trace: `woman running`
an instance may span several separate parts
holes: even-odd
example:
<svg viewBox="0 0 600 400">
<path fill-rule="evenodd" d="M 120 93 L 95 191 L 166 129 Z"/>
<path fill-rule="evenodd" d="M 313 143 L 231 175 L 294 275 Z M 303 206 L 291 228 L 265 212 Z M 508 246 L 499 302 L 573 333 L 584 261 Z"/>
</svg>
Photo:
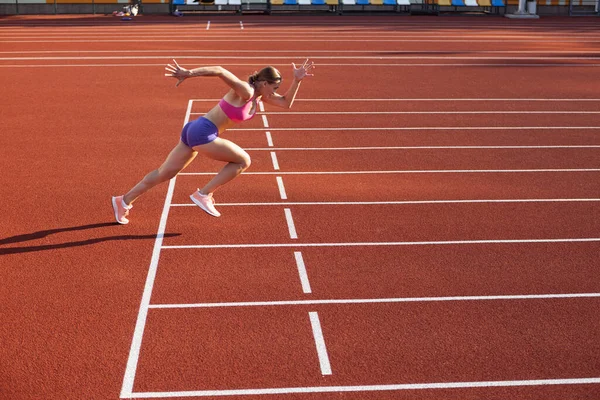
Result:
<svg viewBox="0 0 600 400">
<path fill-rule="evenodd" d="M 243 81 L 221 66 L 202 67 L 189 70 L 182 67 L 173 59 L 174 65 L 167 64 L 165 76 L 176 78 L 178 87 L 186 78 L 214 76 L 221 78 L 231 88 L 214 108 L 203 116 L 186 124 L 181 131 L 181 139 L 160 167 L 147 175 L 125 195 L 112 197 L 112 204 L 116 221 L 121 224 L 129 224 L 128 215 L 134 201 L 140 196 L 155 186 L 174 177 L 188 165 L 200 154 L 211 159 L 227 163 L 213 179 L 190 196 L 191 200 L 203 210 L 214 217 L 221 216 L 214 206 L 213 191 L 236 177 L 250 166 L 250 157 L 240 146 L 218 136 L 236 123 L 252 119 L 256 113 L 258 101 L 282 108 L 291 108 L 301 82 L 305 76 L 313 76 L 309 72 L 315 65 L 307 59 L 303 64 L 297 67 L 293 62 L 293 80 L 291 86 L 283 96 L 276 93 L 282 80 L 281 74 L 274 67 L 268 66 L 250 76 L 248 81 Z"/>
</svg>

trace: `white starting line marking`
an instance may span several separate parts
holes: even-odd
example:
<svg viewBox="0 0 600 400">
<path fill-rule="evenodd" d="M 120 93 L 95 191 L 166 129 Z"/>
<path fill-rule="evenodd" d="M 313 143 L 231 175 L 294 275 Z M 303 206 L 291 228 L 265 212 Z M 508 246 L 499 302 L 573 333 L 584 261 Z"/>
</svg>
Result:
<svg viewBox="0 0 600 400">
<path fill-rule="evenodd" d="M 291 211 L 289 208 L 285 208 L 284 211 L 289 231 L 290 237 L 292 239 L 298 239 L 297 235 L 293 220 Z"/>
<path fill-rule="evenodd" d="M 412 114 L 416 115 L 421 114 L 456 114 L 460 115 L 465 114 L 520 114 L 526 113 L 531 114 L 600 114 L 600 111 L 571 111 L 567 110 L 549 111 L 537 111 L 533 110 L 523 111 L 489 111 L 485 110 L 477 111 L 468 111 L 464 110 L 460 111 L 439 111 L 434 111 L 315 111 L 305 112 L 301 111 L 287 112 L 272 112 L 269 114 L 278 115 L 378 115 L 387 114 L 408 115 Z"/>
<path fill-rule="evenodd" d="M 207 22 L 206 30 L 209 30 L 210 28 L 210 21 Z"/>
<path fill-rule="evenodd" d="M 507 145 L 503 146 L 376 146 L 342 147 L 283 147 L 273 148 L 249 147 L 244 150 L 253 151 L 277 150 L 280 151 L 325 151 L 374 150 L 461 150 L 479 150 L 530 149 L 593 149 L 600 148 L 600 145 L 544 145 L 528 146 Z"/>
<path fill-rule="evenodd" d="M 395 242 L 347 242 L 325 243 L 258 243 L 236 244 L 218 244 L 196 245 L 182 245 L 162 246 L 162 249 L 205 249 L 228 248 L 276 248 L 299 247 L 338 247 L 385 246 L 426 246 L 449 245 L 466 245 L 489 244 L 513 244 L 536 243 L 569 243 L 592 242 L 600 242 L 600 238 L 560 238 L 556 239 L 500 239 L 478 240 L 433 241 Z"/>
<path fill-rule="evenodd" d="M 530 101 L 540 102 L 600 102 L 600 98 L 301 98 L 294 101 L 297 102 L 337 102 L 341 101 L 348 102 L 371 102 L 375 101 L 380 102 L 449 102 L 463 101 L 472 102 L 482 102 L 486 101 L 495 102 L 532 102 Z M 220 101 L 219 97 L 210 99 L 192 99 L 192 101 L 207 101 L 209 102 Z"/>
<path fill-rule="evenodd" d="M 307 294 L 312 293 L 304 261 L 301 252 L 294 252 L 294 254 L 298 270 L 303 291 L 303 293 Z"/>
<path fill-rule="evenodd" d="M 600 126 L 450 126 L 428 127 L 417 126 L 413 127 L 301 127 L 279 128 L 271 128 L 272 130 L 285 131 L 374 131 L 390 130 L 395 131 L 442 131 L 447 130 L 451 131 L 455 130 L 466 131 L 480 131 L 487 133 L 491 131 L 507 130 L 599 130 Z M 232 128 L 228 131 L 257 131 L 265 128 Z"/>
<path fill-rule="evenodd" d="M 279 166 L 277 157 L 275 152 L 270 152 L 273 165 L 274 170 L 279 170 L 280 168 Z"/>
<path fill-rule="evenodd" d="M 244 30 L 242 29 L 244 29 L 243 22 L 241 21 L 239 21 L 240 27 L 240 29 Z"/>
<path fill-rule="evenodd" d="M 334 202 L 274 202 L 238 203 L 219 203 L 219 206 L 279 206 L 304 205 L 311 206 L 316 205 L 320 206 L 325 205 L 401 205 L 424 204 L 436 204 L 487 203 L 517 203 L 572 202 L 600 202 L 600 198 L 592 198 L 570 199 L 563 199 L 476 199 L 454 200 L 416 200 L 394 201 L 356 201 Z M 192 203 L 185 203 L 183 204 L 171 204 L 171 207 L 197 207 Z"/>
<path fill-rule="evenodd" d="M 508 387 L 531 386 L 567 385 L 600 384 L 600 377 L 594 377 L 590 378 L 550 379 L 527 380 L 495 381 L 453 382 L 427 383 L 399 384 L 375 385 L 298 387 L 219 390 L 182 391 L 178 392 L 147 392 L 131 393 L 130 398 L 152 398 L 175 397 L 185 397 L 234 396 L 275 394 L 316 393 L 361 392 L 411 390 L 450 389 L 467 388 Z"/>
<path fill-rule="evenodd" d="M 321 326 L 317 312 L 309 312 L 309 316 L 313 332 L 322 375 L 331 375 L 332 373 L 330 364 L 325 343 L 322 331 Z"/>
<path fill-rule="evenodd" d="M 523 300 L 564 299 L 589 298 L 600 298 L 600 293 L 572 293 L 570 294 L 540 294 L 518 295 L 486 295 L 434 297 L 381 298 L 353 299 L 324 299 L 302 300 L 270 301 L 244 302 L 214 303 L 169 304 L 158 304 L 150 305 L 149 308 L 156 309 L 210 308 L 233 307 L 297 306 L 316 305 L 378 304 L 393 303 L 447 302 L 468 301 L 500 301 Z"/>
<path fill-rule="evenodd" d="M 273 147 L 273 142 L 272 138 L 271 133 L 270 131 L 266 131 L 266 135 L 267 141 L 269 147 Z"/>
<path fill-rule="evenodd" d="M 282 177 L 277 176 L 276 179 L 278 186 L 280 194 L 280 196 L 282 200 L 286 200 L 287 199 L 287 195 L 285 189 L 282 178 Z"/>
<path fill-rule="evenodd" d="M 275 174 L 298 175 L 335 175 L 358 174 L 410 174 L 433 173 L 451 173 L 455 174 L 472 173 L 545 173 L 549 172 L 553 173 L 560 172 L 600 172 L 599 168 L 575 168 L 571 169 L 567 168 L 555 169 L 512 169 L 480 170 L 382 170 L 360 171 L 300 171 L 278 172 L 245 172 L 244 175 L 270 175 Z M 177 175 L 217 175 L 213 172 L 182 172 Z M 272 157 L 275 153 L 271 151 Z"/>
</svg>

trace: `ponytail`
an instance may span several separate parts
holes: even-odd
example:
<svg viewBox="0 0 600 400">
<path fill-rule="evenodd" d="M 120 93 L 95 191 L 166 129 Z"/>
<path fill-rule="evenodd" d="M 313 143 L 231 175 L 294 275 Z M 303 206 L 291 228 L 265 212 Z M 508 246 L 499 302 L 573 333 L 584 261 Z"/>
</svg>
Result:
<svg viewBox="0 0 600 400">
<path fill-rule="evenodd" d="M 250 75 L 248 80 L 251 85 L 252 85 L 258 81 L 259 74 L 256 70 L 252 75 Z"/>
<path fill-rule="evenodd" d="M 278 70 L 271 66 L 269 66 L 264 68 L 259 71 L 255 71 L 253 74 L 248 77 L 248 82 L 252 85 L 260 81 L 265 81 L 269 83 L 278 83 L 282 81 L 281 75 Z"/>
</svg>

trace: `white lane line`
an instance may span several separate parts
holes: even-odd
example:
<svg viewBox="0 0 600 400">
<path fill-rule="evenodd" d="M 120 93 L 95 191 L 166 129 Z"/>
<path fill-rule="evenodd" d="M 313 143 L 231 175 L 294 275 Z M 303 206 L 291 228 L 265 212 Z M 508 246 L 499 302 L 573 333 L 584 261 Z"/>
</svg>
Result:
<svg viewBox="0 0 600 400">
<path fill-rule="evenodd" d="M 272 136 L 270 131 L 266 131 L 266 135 L 267 141 L 269 147 L 273 147 L 273 141 Z"/>
<path fill-rule="evenodd" d="M 451 33 L 443 37 L 426 31 L 393 32 L 381 30 L 383 31 L 370 31 L 379 38 L 420 38 L 425 39 L 438 38 L 441 42 L 445 39 L 458 39 L 462 38 L 481 39 L 541 39 L 562 39 L 566 38 L 577 39 L 600 39 L 599 35 L 585 35 L 565 33 L 559 35 L 553 34 L 542 36 L 535 34 L 521 34 L 504 32 L 497 35 L 488 34 L 484 32 L 463 34 L 456 32 Z M 3 29 L 1 36 L 12 38 L 41 38 L 45 37 L 68 38 L 70 34 L 66 31 L 44 29 L 37 31 L 23 29 L 19 30 L 14 30 Z M 160 30 L 144 28 L 138 29 L 132 28 L 127 30 L 129 35 L 144 35 L 144 37 L 161 37 L 160 34 L 177 33 L 179 37 L 185 38 L 194 37 L 189 30 L 173 29 L 166 29 Z M 308 38 L 319 39 L 325 34 L 331 37 L 331 31 L 324 33 L 316 30 L 308 32 L 304 30 L 286 30 L 287 35 L 294 36 L 290 33 L 301 33 L 302 37 Z M 97 37 L 101 30 L 91 29 L 72 29 L 78 33 L 77 37 Z M 453 59 L 455 53 L 451 51 L 446 51 L 439 54 L 432 52 L 419 52 L 419 54 L 439 58 L 445 56 Z M 336 38 L 349 38 L 358 36 L 346 31 L 344 32 L 336 32 Z M 236 28 L 231 26 L 221 28 L 219 32 L 234 32 L 240 29 L 243 21 L 239 21 L 240 27 Z M 103 32 L 110 37 L 118 35 L 120 31 L 112 29 L 108 29 Z M 255 31 L 270 34 L 269 40 L 276 32 L 271 29 L 256 29 Z M 417 58 L 413 54 L 405 51 L 397 53 L 413 58 Z M 469 51 L 464 53 L 477 57 L 481 54 Z M 512 54 L 514 52 L 507 49 L 504 53 Z M 569 54 L 561 53 L 567 58 L 571 58 Z M 384 51 L 380 54 L 390 54 L 389 51 Z M 555 59 L 555 57 L 542 57 L 546 59 Z M 363 53 L 359 49 L 353 53 Z M 595 50 L 590 50 L 589 54 L 593 54 Z M 338 53 L 334 49 L 331 53 Z M 456 54 L 463 53 L 457 50 Z M 531 52 L 527 54 L 539 54 Z M 484 54 L 491 54 L 489 51 Z M 580 52 L 576 54 L 585 54 Z M 312 54 L 311 58 L 315 58 Z"/>
<path fill-rule="evenodd" d="M 206 30 L 209 30 L 210 28 L 210 21 L 207 21 Z"/>
<path fill-rule="evenodd" d="M 271 151 L 270 155 L 271 155 L 272 162 L 274 170 L 280 170 L 278 160 L 275 152 Z"/>
<path fill-rule="evenodd" d="M 295 102 L 379 102 L 454 102 L 458 101 L 475 102 L 485 102 L 489 101 L 494 102 L 570 102 L 600 102 L 600 98 L 301 98 L 299 99 L 295 99 Z M 193 99 L 193 101 L 206 101 L 211 102 L 218 101 L 221 99 L 208 99 Z"/>
<path fill-rule="evenodd" d="M 600 98 L 301 98 L 299 99 L 295 99 L 295 102 L 379 102 L 454 102 L 458 101 L 475 102 L 485 102 L 489 101 L 494 102 L 570 102 L 600 102 Z M 218 101 L 221 99 L 193 99 L 193 101 L 206 101 L 211 102 Z"/>
<path fill-rule="evenodd" d="M 317 352 L 322 375 L 331 375 L 332 373 L 328 355 L 323 335 L 319 318 L 317 312 L 309 312 L 309 316 L 312 328 Z"/>
<path fill-rule="evenodd" d="M 287 223 L 290 236 L 291 239 L 298 239 L 291 211 L 289 208 L 285 208 L 284 211 Z"/>
<path fill-rule="evenodd" d="M 270 175 L 274 174 L 297 175 L 341 175 L 364 174 L 410 174 L 433 173 L 451 173 L 456 174 L 469 173 L 540 173 L 573 172 L 600 172 L 600 169 L 595 169 L 591 168 L 585 169 L 579 169 L 575 168 L 573 169 L 517 169 L 495 170 L 384 170 L 362 171 L 301 171 L 279 172 L 245 172 L 244 175 Z M 207 172 L 183 172 L 178 175 L 214 175 L 217 173 Z M 271 154 L 273 159 L 275 153 L 273 151 Z"/>
<path fill-rule="evenodd" d="M 0 51 L 0 54 L 90 54 L 106 53 L 123 54 L 148 53 L 168 53 L 171 57 L 173 54 L 173 50 L 158 49 L 152 50 L 148 49 L 140 50 L 129 49 L 125 50 L 119 49 L 113 49 L 111 50 L 24 50 Z M 539 50 L 489 50 L 491 51 L 480 50 L 474 51 L 464 50 L 460 53 L 469 54 L 475 53 L 504 54 L 558 54 L 562 53 L 577 54 L 589 54 L 589 51 L 549 50 L 551 51 Z M 436 51 L 388 51 L 388 52 L 376 50 L 335 50 L 335 54 L 376 54 L 381 55 L 389 53 L 391 54 L 402 53 L 417 53 L 422 54 L 439 53 Z M 245 50 L 237 49 L 233 50 L 219 49 L 204 50 L 200 49 L 188 50 L 178 48 L 177 53 L 188 53 L 199 54 L 203 53 L 216 54 L 229 53 L 238 54 L 249 53 L 254 54 L 257 50 Z M 299 54 L 297 50 L 261 50 L 261 53 L 275 54 L 282 53 L 290 56 Z M 326 53 L 331 54 L 332 50 L 311 50 L 311 53 Z M 0 36 L 6 36 L 8 35 L 0 32 Z M 77 30 L 69 30 L 69 32 L 73 32 Z"/>
<path fill-rule="evenodd" d="M 547 145 L 525 146 L 507 145 L 505 146 L 376 146 L 354 147 L 299 147 L 277 148 L 260 148 L 262 147 L 253 148 L 249 147 L 245 150 L 256 151 L 276 150 L 281 151 L 350 151 L 357 150 L 361 151 L 366 150 L 457 150 L 477 150 L 481 149 L 485 150 L 522 149 L 591 149 L 600 148 L 600 145 Z"/>
<path fill-rule="evenodd" d="M 124 376 L 121 394 L 121 398 L 129 398 L 132 394 L 139 356 L 152 292 L 158 265 L 170 205 L 173 195 L 176 177 L 173 177 L 170 181 L 161 217 L 146 281 L 136 323 L 129 355 Z"/>
<path fill-rule="evenodd" d="M 287 196 L 283 182 L 283 181 L 282 177 L 277 176 L 276 179 L 278 186 L 280 194 L 280 196 L 282 200 L 286 200 L 287 198 Z"/>
<path fill-rule="evenodd" d="M 276 306 L 294 306 L 317 305 L 354 304 L 406 303 L 433 302 L 477 301 L 531 300 L 556 299 L 600 298 L 600 293 L 572 293 L 570 294 L 541 294 L 519 295 L 497 295 L 473 296 L 421 297 L 395 298 L 341 299 L 323 299 L 301 300 L 273 301 L 243 302 L 205 303 L 179 304 L 153 304 L 149 308 L 158 309 L 189 308 L 209 308 L 232 307 L 253 307 Z"/>
<path fill-rule="evenodd" d="M 311 127 L 289 128 L 271 128 L 271 130 L 286 131 L 369 131 L 374 130 L 378 131 L 385 130 L 408 131 L 433 130 L 443 131 L 444 130 L 476 130 L 480 131 L 503 130 L 574 130 L 578 129 L 585 130 L 589 129 L 593 130 L 600 129 L 600 126 L 503 126 L 505 127 L 493 126 L 476 127 L 468 126 L 453 126 L 451 127 Z M 229 131 L 255 131 L 265 129 L 263 128 L 233 128 Z"/>
<path fill-rule="evenodd" d="M 338 64 L 319 63 L 319 66 L 326 67 L 354 67 L 358 66 L 362 67 L 399 68 L 417 68 L 462 67 L 478 67 L 482 66 L 491 67 L 495 66 L 502 67 L 514 66 L 515 67 L 530 67 L 583 68 L 593 68 L 600 67 L 600 64 L 592 64 L 588 63 L 584 64 L 573 63 L 553 64 L 514 64 L 506 63 L 490 64 L 476 63 L 460 64 L 456 63 L 450 64 L 446 63 L 422 64 L 413 63 L 407 64 L 398 64 L 382 63 L 374 64 L 366 63 Z M 161 63 L 111 64 L 72 64 L 6 64 L 0 65 L 0 68 L 21 68 L 25 67 L 34 68 L 46 68 L 73 67 L 77 68 L 86 67 L 149 67 L 165 66 Z M 46 41 L 3 41 L 3 43 L 83 43 L 90 44 L 89 40 L 70 41 L 52 40 Z M 138 40 L 117 39 L 113 40 L 96 40 L 92 42 L 96 43 L 113 42 L 117 43 L 130 42 L 156 42 L 156 40 Z M 239 63 L 222 61 L 220 64 L 224 66 L 234 66 L 255 67 L 257 63 Z M 206 39 L 194 40 L 159 40 L 162 42 L 201 42 Z M 287 67 L 287 64 L 273 63 L 274 66 Z M 355 42 L 355 40 L 348 40 L 348 42 Z M 217 42 L 223 40 L 211 40 Z M 239 42 L 238 38 L 233 40 Z M 296 42 L 297 40 L 288 40 Z"/>
<path fill-rule="evenodd" d="M 301 283 L 303 291 L 303 293 L 308 294 L 312 292 L 305 265 L 303 258 L 302 253 L 298 251 L 299 252 L 294 252 L 294 254 Z"/>
<path fill-rule="evenodd" d="M 121 392 L 121 398 L 127 398 L 131 397 L 134 383 L 147 316 L 150 305 L 150 301 L 158 266 L 163 239 L 169 212 L 173 196 L 176 179 L 176 176 L 170 180 L 166 197 L 161 216 L 147 276 L 136 323 L 129 355 L 124 376 Z M 188 122 L 193 102 L 194 101 L 189 99 L 183 126 Z"/>
<path fill-rule="evenodd" d="M 476 61 L 499 60 L 556 60 L 595 61 L 600 59 L 600 57 L 532 57 L 517 57 L 513 56 L 493 57 L 475 57 L 465 56 L 461 57 L 413 56 L 355 56 L 314 56 L 310 59 L 317 60 L 386 60 L 390 61 L 399 60 L 472 60 Z M 78 57 L 70 56 L 6 57 L 0 57 L 0 61 L 20 61 L 43 60 L 106 60 L 135 59 L 137 58 L 147 60 L 163 58 L 165 57 L 162 55 L 132 56 L 112 55 L 106 55 L 104 56 L 82 56 Z M 213 56 L 209 55 L 179 55 L 178 58 L 191 60 L 216 58 L 224 60 L 230 59 L 243 60 L 251 60 L 256 59 L 260 60 L 268 58 L 271 60 L 284 59 L 289 60 L 290 56 L 262 56 L 218 55 Z M 163 35 L 155 36 L 158 41 L 163 38 Z M 144 38 L 149 39 L 153 36 L 144 34 Z M 96 35 L 92 35 L 89 40 L 92 42 Z M 22 39 L 32 39 L 29 37 L 22 37 Z M 9 39 L 17 39 L 20 37 L 13 37 Z"/>
<path fill-rule="evenodd" d="M 193 107 L 193 100 L 189 100 L 188 103 L 188 105 L 186 110 L 186 114 L 185 114 L 183 126 L 185 126 L 190 119 L 192 107 Z"/>
<path fill-rule="evenodd" d="M 444 38 L 440 37 L 426 38 L 395 37 L 388 35 L 375 35 L 379 38 L 359 38 L 355 35 L 341 35 L 335 38 L 327 37 L 327 43 L 337 42 L 368 43 L 439 43 L 552 43 L 576 43 L 580 44 L 600 42 L 600 38 L 581 36 L 573 36 L 557 39 L 553 38 L 543 39 L 537 38 L 495 37 L 484 37 L 467 39 L 463 36 L 455 39 L 451 37 Z M 173 42 L 201 42 L 209 39 L 213 42 L 230 42 L 239 43 L 238 39 L 229 37 L 232 35 L 204 37 L 200 38 L 190 35 L 181 34 L 171 35 L 153 35 L 153 37 L 143 36 L 143 32 L 138 32 L 138 37 L 131 36 L 125 39 L 118 39 L 118 33 L 114 33 L 104 39 L 91 38 L 85 39 L 66 39 L 62 36 L 46 39 L 45 35 L 28 36 L 16 35 L 6 36 L 3 42 L 10 43 L 20 42 L 29 43 L 84 43 L 123 42 L 150 42 L 154 43 Z M 270 34 L 269 43 L 284 42 L 289 42 L 293 43 L 322 41 L 322 35 L 314 34 L 315 38 L 305 34 L 302 38 L 278 37 Z M 585 59 L 588 57 L 515 57 L 516 59 L 525 60 Z M 521 64 L 515 63 L 499 64 L 493 63 L 488 65 L 503 65 L 510 66 Z M 486 59 L 486 57 L 464 57 L 463 59 Z M 532 66 L 549 66 L 554 64 L 539 63 Z M 436 57 L 424 57 L 424 59 L 445 59 L 440 56 Z M 501 57 L 500 59 L 512 60 L 510 57 Z M 312 59 L 330 58 L 316 56 Z M 460 57 L 448 57 L 448 59 L 461 59 Z M 421 59 L 415 56 L 416 60 Z M 561 65 L 560 62 L 554 65 Z"/>
<path fill-rule="evenodd" d="M 565 110 L 557 111 L 531 111 L 527 110 L 523 111 L 445 111 L 433 110 L 431 111 L 324 111 L 320 112 L 304 111 L 280 112 L 270 112 L 266 115 L 313 115 L 317 114 L 328 115 L 349 115 L 353 114 L 360 115 L 379 115 L 402 114 L 423 114 L 427 115 L 432 114 L 483 114 L 521 114 L 525 113 L 532 114 L 584 114 L 600 114 L 600 111 Z M 193 113 L 196 114 L 206 114 L 204 113 Z"/>
<path fill-rule="evenodd" d="M 269 123 L 268 122 L 267 117 L 266 115 L 262 115 L 263 124 L 265 128 L 268 128 L 269 127 Z"/>
<path fill-rule="evenodd" d="M 244 27 L 243 22 L 241 21 L 239 21 L 241 31 L 242 29 L 243 31 Z"/>
<path fill-rule="evenodd" d="M 500 239 L 478 240 L 431 241 L 395 242 L 353 242 L 321 243 L 293 243 L 295 244 L 281 243 L 223 244 L 209 245 L 172 245 L 162 246 L 163 249 L 205 249 L 228 248 L 277 248 L 300 247 L 359 247 L 363 246 L 367 247 L 394 246 L 427 246 L 450 245 L 466 245 L 489 244 L 518 244 L 541 243 L 571 243 L 600 242 L 600 238 L 553 238 L 549 239 Z"/>
<path fill-rule="evenodd" d="M 401 114 L 423 114 L 427 115 L 432 114 L 458 114 L 456 115 L 465 114 L 523 114 L 524 112 L 534 114 L 600 114 L 600 111 L 575 111 L 571 110 L 553 111 L 522 111 L 518 112 L 508 111 L 438 111 L 434 110 L 435 111 L 401 112 L 393 111 L 376 111 L 346 112 L 342 111 L 322 112 L 270 112 L 265 115 L 313 115 L 317 114 L 330 115 L 346 115 L 350 114 L 365 115 L 378 115 Z M 207 114 L 199 112 L 194 114 L 199 115 Z"/>
<path fill-rule="evenodd" d="M 311 206 L 316 205 L 320 206 L 327 205 L 401 205 L 424 204 L 439 204 L 482 203 L 516 203 L 561 202 L 600 202 L 600 198 L 582 198 L 580 199 L 483 199 L 461 200 L 418 200 L 396 201 L 366 201 L 326 202 L 282 202 L 272 203 L 268 202 L 246 203 L 219 203 L 219 206 L 258 206 L 307 205 Z M 171 207 L 195 207 L 195 204 L 187 203 L 182 204 L 171 204 Z"/>
<path fill-rule="evenodd" d="M 324 111 L 296 112 L 271 112 L 268 114 L 277 115 L 379 115 L 396 114 L 400 115 L 421 114 L 456 114 L 460 115 L 465 114 L 534 114 L 600 114 L 600 111 L 570 111 L 566 110 L 552 111 L 536 111 L 528 110 L 526 111 L 362 111 L 358 112 L 350 111 L 334 111 L 328 112 Z"/>
<path fill-rule="evenodd" d="M 421 390 L 444 389 L 502 387 L 542 386 L 557 385 L 571 385 L 600 384 L 600 378 L 593 377 L 588 378 L 545 379 L 531 380 L 496 381 L 451 382 L 429 383 L 397 384 L 350 386 L 327 386 L 305 387 L 264 388 L 254 389 L 212 390 L 169 392 L 141 392 L 132 394 L 130 398 L 197 397 L 226 396 L 268 395 L 277 394 L 290 394 L 354 392 L 394 391 L 405 390 Z"/>
</svg>

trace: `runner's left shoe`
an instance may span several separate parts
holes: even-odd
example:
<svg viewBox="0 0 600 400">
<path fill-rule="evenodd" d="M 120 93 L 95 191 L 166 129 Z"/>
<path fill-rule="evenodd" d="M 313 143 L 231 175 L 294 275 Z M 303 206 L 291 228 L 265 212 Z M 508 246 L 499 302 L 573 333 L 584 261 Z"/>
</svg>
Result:
<svg viewBox="0 0 600 400">
<path fill-rule="evenodd" d="M 123 201 L 123 196 L 112 197 L 112 202 L 114 214 L 116 221 L 120 224 L 127 224 L 130 222 L 127 218 L 129 211 L 133 206 L 131 205 L 127 206 Z"/>
</svg>

